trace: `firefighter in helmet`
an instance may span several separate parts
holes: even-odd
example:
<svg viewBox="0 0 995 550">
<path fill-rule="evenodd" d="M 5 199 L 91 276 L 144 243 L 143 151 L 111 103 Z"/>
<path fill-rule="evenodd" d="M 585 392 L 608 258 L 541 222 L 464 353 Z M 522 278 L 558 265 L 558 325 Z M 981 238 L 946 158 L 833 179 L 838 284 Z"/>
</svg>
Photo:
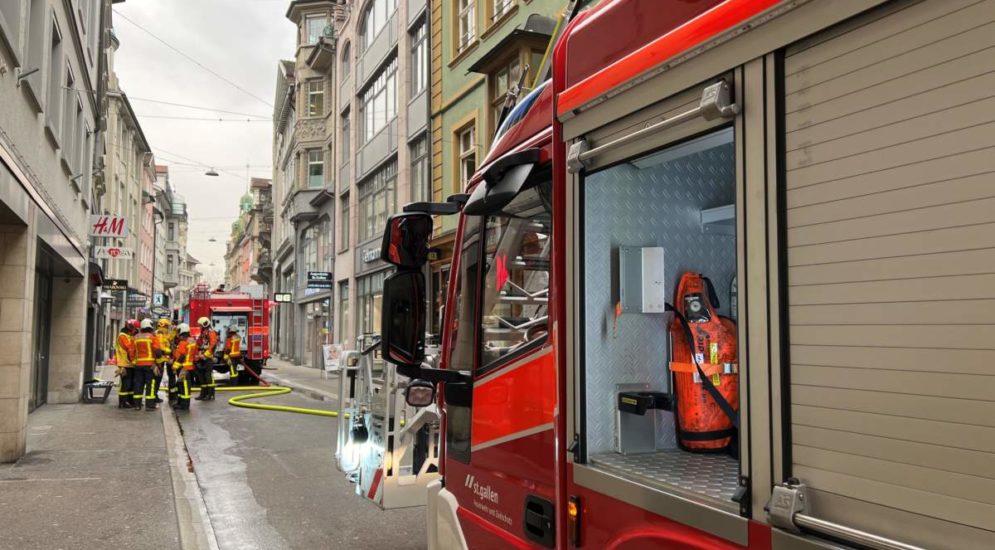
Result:
<svg viewBox="0 0 995 550">
<path fill-rule="evenodd" d="M 197 339 L 197 343 L 199 350 L 199 359 L 197 364 L 198 380 L 201 390 L 196 400 L 213 400 L 215 396 L 215 385 L 213 371 L 215 360 L 215 353 L 218 341 L 218 335 L 211 325 L 210 319 L 206 317 L 200 317 L 197 322 L 202 329 Z"/>
<path fill-rule="evenodd" d="M 198 354 L 198 341 L 190 335 L 190 326 L 183 322 L 177 328 L 177 335 L 176 344 L 173 348 L 172 359 L 173 359 L 172 368 L 175 374 L 176 384 L 176 399 L 173 405 L 175 410 L 189 410 L 191 380 L 195 371 L 195 360 Z"/>
<path fill-rule="evenodd" d="M 156 362 L 159 371 L 156 382 L 156 402 L 161 403 L 162 401 L 158 394 L 164 374 L 168 376 L 168 398 L 171 403 L 175 398 L 175 374 L 173 370 L 170 366 L 172 355 L 173 337 L 170 319 L 162 318 L 157 321 L 157 329 L 155 335 L 162 353 Z"/>
<path fill-rule="evenodd" d="M 139 325 L 137 320 L 129 319 L 120 330 L 115 343 L 115 358 L 117 369 L 117 374 L 120 378 L 118 408 L 129 408 L 133 407 L 132 390 L 133 384 L 132 380 L 133 366 L 135 356 L 134 337 Z"/>
<path fill-rule="evenodd" d="M 141 321 L 139 334 L 134 338 L 135 358 L 133 372 L 133 389 L 135 401 L 134 408 L 139 411 L 142 407 L 142 400 L 144 397 L 146 410 L 156 410 L 156 396 L 157 361 L 162 353 L 158 340 L 155 334 L 152 320 L 147 318 Z"/>
<path fill-rule="evenodd" d="M 229 385 L 236 385 L 239 375 L 238 371 L 242 361 L 241 352 L 241 338 L 238 333 L 238 329 L 237 325 L 231 325 L 228 329 L 224 345 L 224 354 L 223 358 L 229 369 Z"/>
</svg>

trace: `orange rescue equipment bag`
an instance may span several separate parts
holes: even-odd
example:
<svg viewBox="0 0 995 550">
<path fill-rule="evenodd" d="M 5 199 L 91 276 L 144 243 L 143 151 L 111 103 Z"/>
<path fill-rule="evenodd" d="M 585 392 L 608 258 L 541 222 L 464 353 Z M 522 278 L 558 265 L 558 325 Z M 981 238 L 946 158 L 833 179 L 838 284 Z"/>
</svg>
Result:
<svg viewBox="0 0 995 550">
<path fill-rule="evenodd" d="M 675 313 L 670 325 L 671 345 L 670 369 L 673 376 L 674 415 L 678 442 L 684 450 L 698 452 L 719 452 L 733 450 L 738 427 L 739 397 L 737 335 L 735 322 L 717 314 L 718 300 L 711 282 L 699 273 L 687 272 L 681 276 L 675 295 L 675 306 L 668 307 Z"/>
</svg>

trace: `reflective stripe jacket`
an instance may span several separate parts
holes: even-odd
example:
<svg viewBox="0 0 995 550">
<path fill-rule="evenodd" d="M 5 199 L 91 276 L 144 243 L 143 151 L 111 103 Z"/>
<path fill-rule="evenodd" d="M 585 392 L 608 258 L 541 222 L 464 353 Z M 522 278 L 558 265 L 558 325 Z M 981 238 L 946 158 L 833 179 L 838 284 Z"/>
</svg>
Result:
<svg viewBox="0 0 995 550">
<path fill-rule="evenodd" d="M 197 343 L 202 355 L 206 358 L 213 359 L 215 351 L 217 346 L 218 338 L 217 332 L 210 328 L 202 330 L 197 340 Z"/>
<path fill-rule="evenodd" d="M 241 356 L 241 338 L 237 335 L 229 335 L 225 342 L 224 351 L 225 354 L 232 358 L 237 358 Z"/>
<path fill-rule="evenodd" d="M 118 335 L 115 346 L 115 353 L 116 365 L 119 367 L 132 367 L 135 354 L 134 342 L 132 336 L 126 332 L 122 331 Z"/>
<path fill-rule="evenodd" d="M 190 371 L 194 370 L 194 360 L 198 349 L 197 340 L 192 337 L 179 339 L 173 353 L 174 365 L 174 369 L 182 368 L 184 370 Z"/>
<path fill-rule="evenodd" d="M 134 340 L 134 362 L 136 366 L 155 366 L 157 357 L 161 354 L 161 349 L 159 345 L 157 336 L 148 332 L 141 332 Z"/>
<path fill-rule="evenodd" d="M 164 363 L 169 359 L 172 351 L 172 337 L 168 330 L 159 329 L 155 334 L 156 339 L 163 354 L 155 361 L 160 364 Z"/>
</svg>

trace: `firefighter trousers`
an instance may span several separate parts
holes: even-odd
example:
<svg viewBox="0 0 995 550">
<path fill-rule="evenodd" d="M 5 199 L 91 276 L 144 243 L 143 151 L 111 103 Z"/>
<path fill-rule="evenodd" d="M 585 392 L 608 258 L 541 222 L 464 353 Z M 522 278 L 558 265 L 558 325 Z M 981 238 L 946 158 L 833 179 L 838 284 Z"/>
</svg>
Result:
<svg viewBox="0 0 995 550">
<path fill-rule="evenodd" d="M 199 385 L 201 389 L 197 399 L 200 400 L 209 400 L 214 399 L 215 391 L 215 386 L 213 366 L 213 359 L 202 359 L 197 365 L 197 376 Z"/>
<path fill-rule="evenodd" d="M 155 378 L 154 367 L 150 366 L 135 366 L 133 369 L 133 380 L 132 389 L 134 396 L 135 407 L 140 408 L 142 404 L 142 400 L 144 397 L 146 409 L 156 409 L 155 394 L 156 385 Z"/>
<path fill-rule="evenodd" d="M 155 387 L 156 403 L 161 402 L 161 398 L 159 397 L 159 393 L 164 376 L 167 372 L 171 370 L 170 366 L 167 361 L 163 360 L 156 363 L 160 373 L 156 374 Z"/>
<path fill-rule="evenodd" d="M 168 397 L 170 402 L 174 401 L 177 396 L 177 371 L 174 369 L 172 364 L 167 362 L 164 366 L 164 369 L 168 376 Z"/>
<path fill-rule="evenodd" d="M 191 379 L 194 371 L 187 371 L 177 372 L 176 379 L 176 399 L 174 405 L 174 410 L 189 410 L 191 394 L 190 395 Z"/>
<path fill-rule="evenodd" d="M 127 408 L 131 406 L 133 402 L 132 394 L 133 380 L 133 367 L 123 367 L 120 375 L 119 398 L 118 408 Z"/>
</svg>

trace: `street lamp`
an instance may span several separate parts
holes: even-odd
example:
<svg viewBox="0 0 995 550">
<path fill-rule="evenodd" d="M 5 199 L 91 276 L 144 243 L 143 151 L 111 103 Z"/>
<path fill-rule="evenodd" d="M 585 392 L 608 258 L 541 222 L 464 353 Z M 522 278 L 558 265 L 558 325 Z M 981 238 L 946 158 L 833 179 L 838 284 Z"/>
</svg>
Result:
<svg viewBox="0 0 995 550">
<path fill-rule="evenodd" d="M 219 176 L 219 174 L 212 166 L 204 175 L 208 176 L 215 177 Z"/>
</svg>

